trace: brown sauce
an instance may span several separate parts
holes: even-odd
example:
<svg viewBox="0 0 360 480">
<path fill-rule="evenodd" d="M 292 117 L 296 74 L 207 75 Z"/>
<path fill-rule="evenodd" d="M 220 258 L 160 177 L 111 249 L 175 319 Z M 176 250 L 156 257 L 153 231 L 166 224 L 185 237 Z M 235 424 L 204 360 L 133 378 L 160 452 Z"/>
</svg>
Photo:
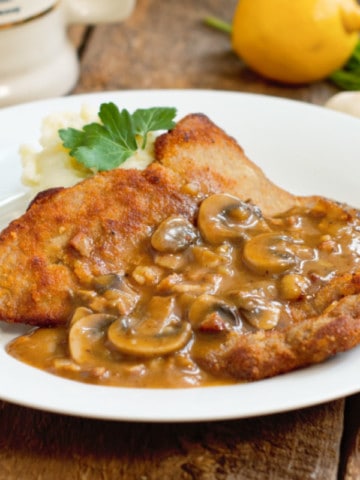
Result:
<svg viewBox="0 0 360 480">
<path fill-rule="evenodd" d="M 360 259 L 360 219 L 357 213 L 330 201 L 317 199 L 311 207 L 297 207 L 273 218 L 264 218 L 259 209 L 232 196 L 220 194 L 206 198 L 200 206 L 196 228 L 183 217 L 171 217 L 162 222 L 152 234 L 144 248 L 147 253 L 147 260 L 123 277 L 115 273 L 94 278 L 92 288 L 78 292 L 77 308 L 68 326 L 59 328 L 39 328 L 12 341 L 7 348 L 9 354 L 30 365 L 73 380 L 97 384 L 133 387 L 172 388 L 234 383 L 233 378 L 216 378 L 199 367 L 195 359 L 208 349 L 220 348 L 230 335 L 245 335 L 258 330 L 283 329 L 293 321 L 292 306 L 295 302 L 314 296 L 319 288 L 336 276 L 357 270 Z"/>
</svg>

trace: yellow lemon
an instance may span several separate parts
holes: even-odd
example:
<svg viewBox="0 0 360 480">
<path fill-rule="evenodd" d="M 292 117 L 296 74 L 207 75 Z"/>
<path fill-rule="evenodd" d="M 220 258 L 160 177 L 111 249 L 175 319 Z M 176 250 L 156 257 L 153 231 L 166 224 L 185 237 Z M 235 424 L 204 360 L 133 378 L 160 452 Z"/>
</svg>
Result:
<svg viewBox="0 0 360 480">
<path fill-rule="evenodd" d="M 335 70 L 342 67 L 350 56 L 359 38 L 358 33 L 360 29 L 360 7 L 356 0 L 239 0 L 234 16 L 232 26 L 232 45 L 234 50 L 244 61 L 253 70 L 270 79 L 284 83 L 295 84 L 309 83 L 323 79 Z"/>
</svg>

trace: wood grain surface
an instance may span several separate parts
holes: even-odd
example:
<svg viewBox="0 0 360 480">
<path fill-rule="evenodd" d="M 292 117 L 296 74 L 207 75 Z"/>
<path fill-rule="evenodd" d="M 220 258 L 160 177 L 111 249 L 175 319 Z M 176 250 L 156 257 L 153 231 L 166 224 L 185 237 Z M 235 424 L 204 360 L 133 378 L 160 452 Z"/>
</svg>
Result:
<svg viewBox="0 0 360 480">
<path fill-rule="evenodd" d="M 262 478 L 272 480 L 284 479 L 299 480 L 311 479 L 332 480 L 337 478 L 342 430 L 344 401 L 340 400 L 323 406 L 318 406 L 298 411 L 252 419 L 217 422 L 182 424 L 160 424 L 113 422 L 75 418 L 36 411 L 3 403 L 0 412 L 0 478 L 9 480 L 32 479 L 105 479 L 154 480 L 231 479 L 250 480 Z"/>
<path fill-rule="evenodd" d="M 78 418 L 44 412 L 0 401 L 0 480 L 110 480 L 114 479 L 143 480 L 209 480 L 213 479 L 226 480 L 360 480 L 360 394 L 348 398 L 301 410 L 257 418 L 219 422 L 171 424 L 116 422 Z M 322 105 L 337 89 L 328 82 L 298 87 L 287 87 L 268 82 L 249 70 L 232 51 L 229 36 L 205 26 L 203 19 L 208 15 L 215 15 L 230 22 L 237 0 L 222 2 L 216 0 L 139 0 L 132 17 L 122 23 L 89 27 L 73 26 L 70 37 L 78 49 L 81 65 L 81 77 L 73 93 L 123 89 L 189 88 L 219 89 L 268 94 Z"/>
</svg>

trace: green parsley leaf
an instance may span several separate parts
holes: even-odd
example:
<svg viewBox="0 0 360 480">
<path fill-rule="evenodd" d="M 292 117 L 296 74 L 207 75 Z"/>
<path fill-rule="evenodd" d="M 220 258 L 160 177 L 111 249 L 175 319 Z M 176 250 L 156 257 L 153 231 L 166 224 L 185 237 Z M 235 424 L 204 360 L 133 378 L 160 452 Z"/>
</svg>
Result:
<svg viewBox="0 0 360 480">
<path fill-rule="evenodd" d="M 119 111 L 118 107 L 113 103 L 109 103 L 107 104 L 101 104 L 100 109 L 99 116 L 105 128 L 109 133 L 112 139 L 120 145 L 129 150 L 136 151 L 137 147 L 136 139 L 133 133 L 134 130 L 132 117 L 126 109 Z"/>
<path fill-rule="evenodd" d="M 136 134 L 143 136 L 143 143 L 141 148 L 145 149 L 146 145 L 147 134 L 151 131 L 155 131 L 159 130 L 170 129 L 174 127 L 176 123 L 172 120 L 176 115 L 176 108 L 162 108 L 154 107 L 147 109 L 139 109 L 135 111 L 133 115 L 134 127 Z"/>
<path fill-rule="evenodd" d="M 138 150 L 137 135 L 144 137 L 141 148 L 145 148 L 148 133 L 152 131 L 172 129 L 175 125 L 174 119 L 176 115 L 176 109 L 169 107 L 154 107 L 147 109 L 138 109 L 132 115 L 125 109 L 120 111 L 114 103 L 101 104 L 99 112 L 100 123 L 92 123 L 84 126 L 82 130 L 72 128 L 60 129 L 58 133 L 63 142 L 63 146 L 68 149 L 71 156 L 87 167 L 95 171 L 109 170 L 118 167 Z"/>
<path fill-rule="evenodd" d="M 72 150 L 80 146 L 84 141 L 84 132 L 77 130 L 73 128 L 69 128 L 67 129 L 63 129 L 59 131 L 60 133 L 61 131 L 60 136 L 63 141 L 63 145 L 67 148 Z"/>
</svg>

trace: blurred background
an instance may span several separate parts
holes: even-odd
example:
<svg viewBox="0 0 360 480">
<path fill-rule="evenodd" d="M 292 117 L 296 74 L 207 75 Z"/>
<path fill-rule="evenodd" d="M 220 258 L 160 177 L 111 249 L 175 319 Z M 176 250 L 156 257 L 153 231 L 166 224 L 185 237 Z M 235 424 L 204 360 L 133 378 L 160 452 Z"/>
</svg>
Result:
<svg viewBox="0 0 360 480">
<path fill-rule="evenodd" d="M 207 25 L 204 20 L 211 15 L 231 24 L 238 1 L 234 0 L 223 2 L 216 0 L 166 0 L 138 0 L 135 9 L 130 17 L 122 23 L 110 25 L 99 25 L 95 27 L 72 26 L 70 31 L 72 40 L 77 46 L 81 62 L 80 80 L 74 91 L 75 93 L 105 90 L 155 88 L 193 88 L 220 89 L 267 94 L 303 100 L 322 104 L 339 89 L 328 81 L 317 82 L 311 85 L 295 86 L 281 85 L 264 78 L 247 67 L 232 48 L 229 34 Z"/>
</svg>

